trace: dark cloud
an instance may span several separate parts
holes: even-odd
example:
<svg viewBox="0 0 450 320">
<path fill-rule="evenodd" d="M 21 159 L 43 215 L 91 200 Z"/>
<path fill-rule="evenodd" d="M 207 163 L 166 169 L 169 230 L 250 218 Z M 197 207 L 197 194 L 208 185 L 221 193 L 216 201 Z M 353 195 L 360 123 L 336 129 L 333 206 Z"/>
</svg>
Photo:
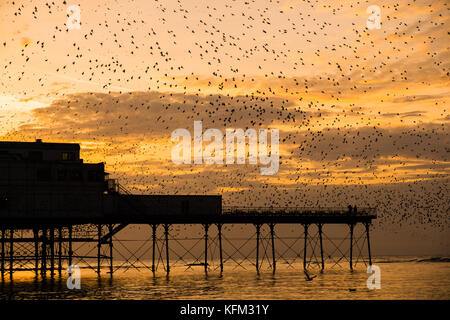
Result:
<svg viewBox="0 0 450 320">
<path fill-rule="evenodd" d="M 278 98 L 265 98 L 249 96 L 204 95 L 153 92 L 113 93 L 81 93 L 69 95 L 62 99 L 57 100 L 47 107 L 34 110 L 35 123 L 23 125 L 14 135 L 78 141 L 93 140 L 121 144 L 120 151 L 132 152 L 135 143 L 160 139 L 170 140 L 171 132 L 178 128 L 185 128 L 192 131 L 194 120 L 203 120 L 203 129 L 216 128 L 223 130 L 227 128 L 281 128 L 280 143 L 281 147 L 289 150 L 290 154 L 281 157 L 285 160 L 291 160 L 300 163 L 306 160 L 332 162 L 352 159 L 359 162 L 352 165 L 355 170 L 375 166 L 370 162 L 381 158 L 400 157 L 431 160 L 448 161 L 449 149 L 449 128 L 439 123 L 408 125 L 389 127 L 366 126 L 357 128 L 337 128 L 329 127 L 319 131 L 311 130 L 310 119 L 320 119 L 327 112 L 304 111 L 289 100 Z M 401 117 L 417 115 L 421 115 L 423 111 L 401 113 Z M 285 125 L 289 128 L 286 132 Z"/>
<path fill-rule="evenodd" d="M 316 132 L 300 131 L 295 136 L 291 136 L 291 139 L 299 143 L 299 147 L 291 151 L 300 159 L 309 159 L 317 161 L 335 161 L 347 158 L 360 159 L 364 162 L 360 165 L 367 165 L 368 161 L 382 157 L 387 157 L 391 156 L 418 159 L 424 159 L 445 161 L 449 161 L 450 147 L 449 127 L 439 124 L 425 124 L 421 125 L 413 126 L 408 125 L 389 128 L 367 127 L 346 129 L 344 128 L 328 128 L 322 131 Z"/>
<path fill-rule="evenodd" d="M 380 116 L 385 117 L 391 118 L 395 117 L 405 118 L 412 117 L 420 117 L 424 116 L 427 112 L 428 111 L 409 111 L 411 112 L 393 113 L 385 113 Z"/>
<path fill-rule="evenodd" d="M 444 97 L 440 95 L 416 95 L 414 96 L 408 96 L 404 97 L 396 98 L 392 100 L 395 103 L 416 102 L 419 101 L 435 99 L 440 99 Z"/>
<path fill-rule="evenodd" d="M 232 127 L 245 128 L 254 127 L 258 128 L 265 127 L 278 123 L 305 124 L 310 113 L 299 110 L 292 110 L 293 102 L 280 98 L 265 98 L 249 96 L 202 95 L 174 93 L 148 92 L 135 92 L 119 94 L 89 93 L 81 93 L 68 95 L 63 99 L 56 100 L 50 106 L 34 110 L 33 114 L 37 122 L 21 126 L 18 133 L 27 134 L 36 134 L 61 139 L 89 139 L 94 138 L 112 139 L 116 137 L 144 135 L 148 137 L 170 137 L 172 131 L 178 128 L 192 129 L 194 120 L 203 120 L 204 128 L 216 128 L 220 129 Z"/>
<path fill-rule="evenodd" d="M 289 100 L 281 98 L 265 98 L 249 96 L 205 95 L 152 92 L 125 93 L 81 93 L 69 95 L 33 112 L 36 121 L 22 126 L 10 135 L 32 139 L 39 137 L 49 141 L 99 142 L 99 146 L 83 149 L 83 156 L 90 156 L 107 162 L 107 170 L 133 191 L 141 193 L 186 194 L 223 194 L 225 205 L 268 206 L 341 206 L 352 203 L 362 206 L 377 206 L 380 213 L 379 223 L 387 225 L 394 220 L 413 224 L 423 215 L 418 208 L 433 206 L 433 214 L 425 218 L 427 223 L 443 228 L 448 224 L 448 217 L 436 215 L 443 212 L 448 194 L 449 153 L 449 128 L 442 123 L 408 124 L 399 126 L 327 127 L 321 130 L 313 130 L 312 122 L 322 119 L 325 113 L 313 109 L 305 111 Z M 280 128 L 281 165 L 279 173 L 272 177 L 261 177 L 258 167 L 249 165 L 175 165 L 157 149 L 167 150 L 172 130 L 182 127 L 192 131 L 193 120 L 203 120 L 204 128 Z M 142 144 L 157 144 L 151 155 L 140 149 Z"/>
</svg>

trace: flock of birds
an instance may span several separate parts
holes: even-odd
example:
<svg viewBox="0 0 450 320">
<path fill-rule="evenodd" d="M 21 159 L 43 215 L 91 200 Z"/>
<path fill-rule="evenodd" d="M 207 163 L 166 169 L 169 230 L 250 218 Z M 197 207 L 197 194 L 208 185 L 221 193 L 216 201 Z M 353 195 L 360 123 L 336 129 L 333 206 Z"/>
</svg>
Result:
<svg viewBox="0 0 450 320">
<path fill-rule="evenodd" d="M 417 81 L 424 87 L 448 80 L 448 64 L 443 51 L 449 49 L 437 35 L 448 36 L 445 18 L 449 9 L 447 1 L 438 2 L 442 10 L 417 0 L 394 2 L 382 5 L 383 29 L 370 31 L 364 24 L 367 17 L 354 14 L 356 7 L 364 8 L 372 4 L 366 1 L 327 3 L 308 0 L 299 1 L 302 7 L 282 1 L 230 1 L 220 5 L 211 2 L 197 7 L 180 0 L 167 4 L 161 0 L 154 0 L 151 20 L 132 8 L 141 5 L 138 1 L 128 1 L 117 7 L 99 5 L 90 13 L 81 12 L 81 30 L 73 31 L 61 22 L 40 38 L 24 40 L 20 49 L 15 50 L 17 35 L 1 39 L 0 48 L 12 54 L 0 63 L 1 71 L 0 87 L 4 92 L 12 82 L 19 96 L 38 97 L 46 90 L 48 96 L 59 97 L 47 107 L 36 110 L 37 125 L 29 124 L 10 134 L 15 137 L 98 142 L 100 147 L 85 150 L 85 156 L 106 155 L 109 172 L 114 172 L 134 191 L 150 193 L 223 193 L 225 205 L 270 206 L 340 206 L 377 207 L 379 218 L 376 223 L 384 228 L 403 226 L 448 228 L 449 115 L 441 96 L 419 97 L 408 86 Z M 139 151 L 143 144 L 170 138 L 171 131 L 179 127 L 191 127 L 194 120 L 203 120 L 205 128 L 280 128 L 281 168 L 278 176 L 265 179 L 252 166 L 174 168 L 167 156 L 163 162 L 159 151 L 154 149 L 155 158 L 148 163 Z M 11 21 L 24 17 L 37 22 L 65 11 L 70 2 L 55 0 L 39 4 L 23 1 L 11 1 L 0 10 Z M 386 111 L 386 106 L 405 95 L 419 111 Z M 82 92 L 49 89 L 49 79 L 57 79 L 84 88 Z M 410 24 L 404 21 L 400 11 L 418 7 L 428 15 Z M 434 121 L 427 121 L 427 111 L 422 111 L 421 102 L 435 101 L 434 106 L 439 114 Z M 364 25 L 347 24 L 343 19 L 349 13 Z M 424 63 L 418 62 L 419 44 L 425 45 Z M 40 75 L 32 71 L 33 67 L 48 68 L 48 72 Z M 325 70 L 323 74 L 309 76 L 316 68 Z M 365 96 L 372 106 L 361 107 Z M 54 49 L 59 47 L 59 57 L 54 61 Z M 90 14 L 100 18 L 82 20 Z M 432 68 L 434 74 L 429 77 L 427 68 Z M 25 81 L 33 86 L 20 86 Z M 79 35 L 72 43 L 74 32 Z M 296 42 L 303 44 L 294 50 Z M 379 94 L 375 101 L 372 92 Z"/>
</svg>

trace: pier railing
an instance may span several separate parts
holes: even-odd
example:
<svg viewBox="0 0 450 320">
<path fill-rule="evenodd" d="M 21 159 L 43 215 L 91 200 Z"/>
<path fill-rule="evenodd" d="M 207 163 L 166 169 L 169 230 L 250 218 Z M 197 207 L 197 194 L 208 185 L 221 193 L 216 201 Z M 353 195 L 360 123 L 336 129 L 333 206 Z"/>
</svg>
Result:
<svg viewBox="0 0 450 320">
<path fill-rule="evenodd" d="M 359 208 L 355 211 L 353 208 L 350 212 L 349 208 L 335 207 L 328 207 L 324 208 L 316 207 L 251 207 L 229 206 L 222 207 L 222 214 L 231 215 L 255 215 L 288 216 L 309 216 L 318 215 L 341 216 L 376 216 L 376 208 L 371 208 L 367 207 Z"/>
</svg>

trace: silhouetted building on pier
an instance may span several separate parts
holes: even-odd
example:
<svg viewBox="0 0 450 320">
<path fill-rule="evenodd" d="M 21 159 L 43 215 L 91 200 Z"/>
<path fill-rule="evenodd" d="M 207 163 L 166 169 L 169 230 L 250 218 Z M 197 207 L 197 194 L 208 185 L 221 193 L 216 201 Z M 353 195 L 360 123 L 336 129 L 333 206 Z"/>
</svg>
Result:
<svg viewBox="0 0 450 320">
<path fill-rule="evenodd" d="M 217 246 L 221 273 L 226 260 L 236 261 L 233 256 L 224 259 L 222 245 L 222 225 L 249 224 L 256 228 L 256 268 L 258 272 L 265 257 L 260 256 L 261 241 L 269 241 L 272 253 L 271 269 L 276 270 L 276 245 L 277 239 L 285 244 L 275 230 L 276 224 L 289 224 L 303 226 L 303 232 L 296 234 L 303 239 L 303 266 L 306 271 L 317 251 L 310 251 L 312 234 L 318 238 L 316 242 L 320 249 L 320 268 L 324 270 L 326 258 L 323 243 L 323 227 L 327 224 L 349 225 L 349 263 L 351 270 L 354 266 L 353 245 L 365 237 L 367 244 L 368 261 L 371 265 L 369 229 L 372 219 L 376 218 L 374 210 L 369 208 L 359 208 L 352 211 L 346 208 L 316 208 L 268 207 L 262 208 L 234 207 L 222 208 L 222 197 L 218 195 L 133 195 L 106 173 L 104 163 L 85 163 L 80 157 L 80 145 L 72 143 L 45 143 L 38 139 L 34 142 L 0 142 L 0 271 L 2 278 L 8 273 L 12 278 L 13 272 L 25 270 L 32 271 L 45 276 L 48 269 L 53 276 L 56 268 L 61 275 L 64 260 L 70 266 L 75 258 L 85 262 L 90 259 L 97 259 L 96 270 L 99 274 L 107 260 L 110 275 L 120 267 L 113 266 L 113 237 L 130 224 L 150 225 L 152 229 L 152 260 L 151 271 L 156 272 L 159 260 L 164 259 L 164 268 L 167 273 L 170 269 L 169 238 L 170 225 L 198 224 L 204 228 L 204 262 L 198 263 L 199 259 L 187 265 L 201 265 L 208 271 L 208 246 L 211 242 Z M 97 245 L 97 256 L 84 256 L 75 254 L 73 243 L 90 243 Z M 364 225 L 362 236 L 353 237 L 356 225 Z M 269 229 L 269 240 L 260 236 L 265 224 Z M 211 240 L 211 225 L 216 225 L 217 235 Z M 162 237 L 157 236 L 158 226 L 163 228 Z M 363 246 L 358 246 L 360 258 Z M 337 250 L 345 256 L 346 250 Z M 318 231 L 312 232 L 311 227 L 315 227 Z M 165 248 L 165 254 L 159 249 Z M 109 251 L 105 253 L 105 245 Z M 129 264 L 134 267 L 136 262 Z"/>
<path fill-rule="evenodd" d="M 155 195 L 131 195 L 105 172 L 104 163 L 85 163 L 80 157 L 80 145 L 70 143 L 45 143 L 38 139 L 35 143 L 19 142 L 0 142 L 0 218 L 4 221 L 15 222 L 18 227 L 22 224 L 27 225 L 34 222 L 48 221 L 53 223 L 68 221 L 75 223 L 84 222 L 97 222 L 102 218 L 126 218 L 130 217 L 143 218 L 149 215 L 175 215 L 186 216 L 198 214 L 221 214 L 221 196 L 177 196 Z"/>
</svg>

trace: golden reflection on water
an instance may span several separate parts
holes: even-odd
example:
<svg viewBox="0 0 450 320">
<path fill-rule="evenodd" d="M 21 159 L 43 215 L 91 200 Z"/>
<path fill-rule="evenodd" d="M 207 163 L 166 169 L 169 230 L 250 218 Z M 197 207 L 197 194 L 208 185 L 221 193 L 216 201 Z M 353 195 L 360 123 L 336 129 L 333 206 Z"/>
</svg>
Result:
<svg viewBox="0 0 450 320">
<path fill-rule="evenodd" d="M 125 272 L 117 271 L 112 278 L 105 271 L 100 278 L 93 270 L 81 269 L 81 290 L 68 290 L 66 282 L 69 275 L 64 272 L 60 277 L 57 273 L 53 279 L 48 275 L 44 280 L 41 276 L 36 277 L 33 272 L 15 272 L 12 282 L 7 275 L 0 283 L 0 299 L 191 299 L 195 300 L 208 299 L 281 299 L 286 300 L 309 299 L 450 299 L 450 262 L 398 262 L 374 261 L 381 269 L 381 290 L 369 290 L 366 285 L 367 278 L 370 276 L 362 265 L 352 272 L 344 266 L 332 269 L 327 265 L 323 273 L 316 269 L 311 269 L 310 274 L 318 276 L 311 281 L 306 281 L 301 262 L 290 267 L 285 264 L 279 264 L 275 275 L 267 268 L 258 275 L 250 263 L 243 264 L 246 270 L 232 266 L 226 266 L 223 275 L 216 271 L 205 274 L 201 266 L 185 271 L 185 266 L 172 267 L 169 277 L 160 269 L 154 277 L 150 270 L 129 270 Z"/>
</svg>

